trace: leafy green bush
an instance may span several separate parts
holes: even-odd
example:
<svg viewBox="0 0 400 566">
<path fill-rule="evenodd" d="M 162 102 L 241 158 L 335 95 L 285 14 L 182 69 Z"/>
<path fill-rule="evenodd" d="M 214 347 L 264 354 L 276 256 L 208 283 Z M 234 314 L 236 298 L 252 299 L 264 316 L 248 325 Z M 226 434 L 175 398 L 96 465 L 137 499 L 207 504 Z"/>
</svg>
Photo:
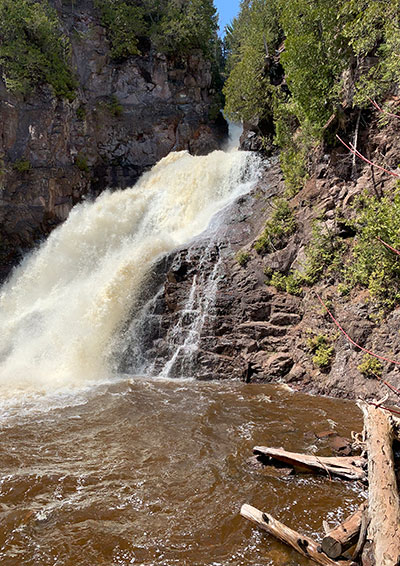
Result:
<svg viewBox="0 0 400 566">
<path fill-rule="evenodd" d="M 286 275 L 278 271 L 273 271 L 267 283 L 275 287 L 277 290 L 286 292 L 293 295 L 301 295 L 303 291 L 302 287 L 303 279 L 299 273 L 295 271 L 290 273 Z"/>
<path fill-rule="evenodd" d="M 167 0 L 162 11 L 163 15 L 160 21 L 158 29 L 153 33 L 152 40 L 160 51 L 177 54 L 185 54 L 194 49 L 200 49 L 208 58 L 213 58 L 215 49 L 217 42 L 217 30 L 218 26 L 215 6 L 213 0 L 192 0 L 189 2 L 177 2 L 174 0 Z"/>
<path fill-rule="evenodd" d="M 357 232 L 354 245 L 350 256 L 344 269 L 344 280 L 348 286 L 353 287 L 358 284 L 369 289 L 371 296 L 375 298 L 380 302 L 390 308 L 397 304 L 400 299 L 400 264 L 399 257 L 393 252 L 385 247 L 378 239 L 379 238 L 396 249 L 400 249 L 400 186 L 393 195 L 386 195 L 382 199 L 366 194 L 359 198 L 355 205 L 356 216 L 353 222 L 353 226 Z"/>
<path fill-rule="evenodd" d="M 368 354 L 365 354 L 362 362 L 357 368 L 365 377 L 370 378 L 382 377 L 383 369 L 383 364 L 376 358 Z"/>
<path fill-rule="evenodd" d="M 236 254 L 236 256 L 235 258 L 241 267 L 245 267 L 250 260 L 251 258 L 250 252 L 240 251 Z"/>
<path fill-rule="evenodd" d="M 308 172 L 307 158 L 312 148 L 325 140 L 328 144 L 332 143 L 335 124 L 354 115 L 352 111 L 355 106 L 370 105 L 370 98 L 398 92 L 400 72 L 400 37 L 399 0 L 314 0 L 254 0 L 242 2 L 239 15 L 228 29 L 225 45 L 228 56 L 226 68 L 228 75 L 225 87 L 226 111 L 229 117 L 246 121 L 267 117 L 275 126 L 275 143 L 281 150 L 281 164 L 287 186 L 287 197 L 293 196 L 301 187 Z M 283 39 L 279 62 L 283 68 L 285 81 L 271 71 L 277 67 L 276 51 Z M 347 117 L 342 113 L 345 106 Z"/>
<path fill-rule="evenodd" d="M 267 221 L 263 232 L 255 242 L 254 247 L 257 252 L 261 254 L 269 253 L 272 251 L 283 248 L 287 243 L 288 239 L 295 231 L 297 226 L 294 214 L 289 204 L 285 199 L 278 198 L 273 201 L 274 208 L 270 220 Z"/>
<path fill-rule="evenodd" d="M 86 111 L 85 107 L 81 105 L 82 106 L 79 106 L 76 112 L 76 113 L 78 120 L 83 121 L 85 120 L 86 115 Z"/>
<path fill-rule="evenodd" d="M 328 337 L 325 335 L 320 334 L 308 339 L 307 344 L 309 350 L 313 355 L 312 360 L 315 366 L 316 366 L 322 370 L 327 370 L 331 367 L 332 360 L 334 353 L 334 347 L 329 345 L 330 343 Z"/>
<path fill-rule="evenodd" d="M 344 283 L 340 283 L 338 286 L 337 290 L 339 295 L 343 297 L 348 296 L 350 292 L 350 290 L 349 286 Z"/>
<path fill-rule="evenodd" d="M 398 84 L 400 73 L 400 22 L 398 17 L 399 9 L 399 0 L 343 0 L 340 16 L 344 22 L 343 33 L 354 54 L 361 63 L 361 70 L 359 79 L 356 84 L 356 90 L 355 103 L 362 105 L 370 105 L 369 98 L 376 98 L 392 90 L 394 85 Z"/>
<path fill-rule="evenodd" d="M 78 168 L 83 172 L 84 172 L 88 173 L 90 169 L 89 168 L 88 161 L 87 157 L 83 154 L 79 153 L 76 158 L 75 163 Z"/>
<path fill-rule="evenodd" d="M 108 110 L 112 115 L 116 117 L 120 117 L 122 115 L 123 111 L 123 107 L 118 99 L 115 95 L 110 96 L 110 100 L 106 105 L 106 106 Z"/>
<path fill-rule="evenodd" d="M 279 43 L 281 32 L 278 20 L 277 1 L 254 0 L 250 2 L 241 2 L 241 10 L 238 16 L 227 29 L 225 41 L 225 47 L 228 54 L 227 71 L 229 75 L 224 88 L 226 99 L 226 113 L 233 121 L 250 120 L 256 116 L 261 117 L 270 114 L 271 97 L 272 91 L 269 79 L 265 71 L 265 62 L 266 50 L 273 54 Z"/>
<path fill-rule="evenodd" d="M 13 163 L 13 168 L 20 173 L 28 172 L 31 168 L 31 164 L 29 160 L 26 160 L 22 158 L 17 160 Z"/>
<path fill-rule="evenodd" d="M 315 284 L 324 276 L 334 273 L 339 274 L 342 268 L 343 255 L 346 248 L 345 243 L 334 234 L 330 232 L 326 225 L 321 220 L 317 219 L 313 223 L 311 240 L 305 251 L 306 259 L 304 266 L 304 281 L 309 285 Z"/>
<path fill-rule="evenodd" d="M 69 44 L 67 38 L 60 30 L 60 23 L 56 12 L 46 0 L 41 1 L 29 0 L 0 0 L 0 63 L 7 88 L 11 91 L 26 94 L 39 84 L 46 83 L 52 87 L 56 95 L 72 100 L 75 95 L 76 82 L 72 74 L 68 63 L 69 55 Z"/>
</svg>

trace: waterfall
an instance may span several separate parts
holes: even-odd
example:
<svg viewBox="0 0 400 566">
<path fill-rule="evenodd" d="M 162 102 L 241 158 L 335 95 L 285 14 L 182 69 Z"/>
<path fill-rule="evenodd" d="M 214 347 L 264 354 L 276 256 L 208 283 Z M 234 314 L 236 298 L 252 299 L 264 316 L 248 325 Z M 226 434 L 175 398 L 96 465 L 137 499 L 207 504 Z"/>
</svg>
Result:
<svg viewBox="0 0 400 566">
<path fill-rule="evenodd" d="M 142 285 L 153 263 L 162 255 L 184 244 L 205 230 L 214 214 L 235 198 L 249 190 L 257 179 L 259 160 L 254 154 L 236 151 L 215 151 L 207 156 L 195 157 L 184 151 L 169 154 L 143 176 L 132 188 L 104 193 L 93 202 L 84 202 L 73 209 L 65 223 L 55 230 L 44 244 L 24 260 L 0 290 L 0 388 L 5 392 L 18 389 L 48 390 L 53 387 L 79 385 L 83 382 L 108 378 L 112 370 L 110 360 L 115 353 L 115 340 L 138 299 Z"/>
<path fill-rule="evenodd" d="M 195 355 L 198 349 L 202 330 L 216 297 L 217 285 L 217 277 L 221 263 L 220 255 L 215 263 L 210 275 L 204 274 L 203 267 L 208 256 L 215 246 L 213 240 L 205 250 L 199 264 L 198 273 L 194 275 L 189 295 L 186 304 L 181 312 L 177 323 L 171 330 L 168 336 L 168 343 L 171 351 L 170 356 L 161 373 L 162 378 L 177 375 L 193 376 L 195 368 Z M 178 363 L 179 368 L 175 368 Z"/>
</svg>

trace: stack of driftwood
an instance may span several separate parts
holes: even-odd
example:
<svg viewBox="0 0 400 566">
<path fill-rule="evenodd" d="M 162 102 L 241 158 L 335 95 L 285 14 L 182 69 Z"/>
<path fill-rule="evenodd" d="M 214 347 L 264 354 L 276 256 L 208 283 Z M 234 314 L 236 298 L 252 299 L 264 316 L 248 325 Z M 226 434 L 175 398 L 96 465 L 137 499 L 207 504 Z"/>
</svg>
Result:
<svg viewBox="0 0 400 566">
<path fill-rule="evenodd" d="M 320 543 L 291 529 L 266 513 L 246 504 L 242 506 L 241 515 L 311 560 L 326 566 L 348 566 L 361 564 L 365 566 L 400 566 L 400 506 L 393 448 L 394 439 L 398 436 L 400 421 L 378 406 L 360 402 L 358 404 L 364 415 L 364 455 L 356 457 L 320 457 L 287 452 L 283 450 L 264 447 L 255 447 L 254 452 L 262 463 L 283 463 L 292 467 L 297 471 L 321 473 L 346 479 L 368 481 L 368 501 L 336 528 L 327 532 Z"/>
</svg>

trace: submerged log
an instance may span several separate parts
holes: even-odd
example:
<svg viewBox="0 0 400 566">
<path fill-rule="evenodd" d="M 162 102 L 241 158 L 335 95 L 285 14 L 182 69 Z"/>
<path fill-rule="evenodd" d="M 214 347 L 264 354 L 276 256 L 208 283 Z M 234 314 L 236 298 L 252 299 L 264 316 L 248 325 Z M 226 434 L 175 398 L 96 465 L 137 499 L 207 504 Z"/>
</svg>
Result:
<svg viewBox="0 0 400 566">
<path fill-rule="evenodd" d="M 393 445 L 394 432 L 390 416 L 381 409 L 375 407 L 362 402 L 357 403 L 364 414 L 364 424 L 367 438 L 369 491 L 369 503 L 368 507 L 369 523 L 367 534 L 373 563 L 377 566 L 400 566 L 400 502 L 394 464 Z"/>
<path fill-rule="evenodd" d="M 278 521 L 270 515 L 259 510 L 245 503 L 242 507 L 240 512 L 242 516 L 258 525 L 262 529 L 293 548 L 302 555 L 324 566 L 351 566 L 355 563 L 346 560 L 338 562 L 333 560 L 323 553 L 321 548 L 315 541 L 308 537 L 300 534 Z"/>
<path fill-rule="evenodd" d="M 258 446 L 253 449 L 254 454 L 289 464 L 299 471 L 324 473 L 328 475 L 336 476 L 351 480 L 364 480 L 366 475 L 362 467 L 365 461 L 362 457 L 321 457 L 290 452 L 280 449 Z"/>
<path fill-rule="evenodd" d="M 330 558 L 335 559 L 341 556 L 345 550 L 357 543 L 362 523 L 363 515 L 366 511 L 366 504 L 364 503 L 359 507 L 357 511 L 350 516 L 342 523 L 328 532 L 321 542 L 322 549 Z"/>
</svg>

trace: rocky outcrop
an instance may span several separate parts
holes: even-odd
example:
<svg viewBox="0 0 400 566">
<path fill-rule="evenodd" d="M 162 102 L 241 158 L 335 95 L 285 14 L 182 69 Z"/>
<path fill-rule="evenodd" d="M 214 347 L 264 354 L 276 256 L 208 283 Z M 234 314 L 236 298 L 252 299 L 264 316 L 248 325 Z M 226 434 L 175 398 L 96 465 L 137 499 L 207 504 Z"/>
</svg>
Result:
<svg viewBox="0 0 400 566">
<path fill-rule="evenodd" d="M 213 100 L 211 68 L 200 52 L 193 52 L 183 60 L 177 61 L 152 51 L 148 46 L 144 54 L 119 64 L 111 60 L 108 39 L 92 1 L 86 0 L 71 6 L 54 0 L 65 30 L 71 39 L 72 61 L 79 83 L 76 99 L 72 102 L 55 98 L 45 85 L 26 99 L 10 94 L 0 79 L 0 156 L 1 160 L 0 183 L 0 263 L 4 271 L 55 226 L 65 219 L 73 205 L 87 196 L 94 196 L 107 187 L 125 187 L 133 183 L 139 175 L 171 151 L 188 150 L 198 155 L 216 149 L 227 134 L 226 124 L 222 117 L 213 122 L 208 117 Z"/>
<path fill-rule="evenodd" d="M 262 230 L 271 209 L 271 198 L 284 194 L 284 185 L 278 164 L 273 161 L 267 168 L 260 182 L 249 195 L 240 198 L 226 213 L 224 224 L 215 239 L 199 239 L 188 249 L 177 250 L 159 266 L 158 293 L 149 311 L 153 330 L 145 329 L 142 335 L 145 353 L 144 367 L 152 366 L 155 374 L 163 372 L 169 359 L 169 375 L 195 375 L 202 379 L 241 379 L 245 381 L 280 381 L 310 392 L 356 398 L 361 393 L 372 396 L 380 395 L 382 386 L 376 379 L 364 377 L 358 369 L 364 354 L 350 343 L 338 330 L 319 303 L 316 292 L 322 295 L 346 330 L 360 345 L 389 358 L 400 359 L 399 308 L 394 309 L 383 321 L 375 322 L 372 317 L 373 307 L 367 299 L 367 291 L 355 288 L 347 297 L 340 296 L 335 279 L 329 276 L 313 287 L 305 286 L 300 296 L 291 295 L 266 284 L 265 271 L 274 268 L 286 273 L 293 267 L 301 268 L 304 261 L 304 250 L 311 237 L 311 226 L 316 215 L 323 216 L 327 226 L 345 240 L 355 235 L 334 218 L 345 214 L 356 195 L 366 188 L 390 191 L 395 181 L 376 173 L 372 178 L 370 168 L 359 166 L 358 178 L 353 181 L 345 177 L 344 166 L 350 171 L 353 164 L 343 151 L 321 158 L 315 174 L 292 201 L 298 227 L 282 250 L 261 256 L 253 248 L 254 240 Z M 397 141 L 399 125 L 392 125 L 385 138 L 381 132 L 373 138 L 377 154 L 384 153 L 395 165 L 400 146 Z M 314 362 L 309 338 L 326 335 L 334 351 L 330 366 L 321 368 Z M 208 297 L 207 304 L 187 304 L 196 284 L 202 288 L 202 296 Z M 400 377 L 392 365 L 386 363 L 385 374 L 393 385 L 400 387 Z M 235 257 L 239 250 L 248 254 L 247 263 L 241 266 Z M 200 313 L 203 318 L 200 325 L 192 323 Z M 129 354 L 125 370 L 134 370 L 129 364 Z M 165 269 L 166 279 L 162 282 L 162 273 Z"/>
</svg>

